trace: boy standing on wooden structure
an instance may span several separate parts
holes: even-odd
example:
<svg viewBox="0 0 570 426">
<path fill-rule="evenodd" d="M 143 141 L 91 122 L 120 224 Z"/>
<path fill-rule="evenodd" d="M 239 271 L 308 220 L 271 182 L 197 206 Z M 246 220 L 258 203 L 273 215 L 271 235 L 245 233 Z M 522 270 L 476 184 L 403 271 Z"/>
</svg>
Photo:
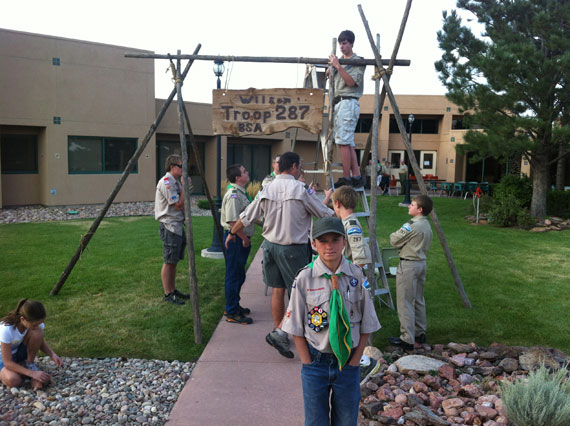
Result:
<svg viewBox="0 0 570 426">
<path fill-rule="evenodd" d="M 234 240 L 227 245 L 226 256 L 225 293 L 226 304 L 225 309 L 226 321 L 231 323 L 248 324 L 253 322 L 251 318 L 247 317 L 251 312 L 249 308 L 245 308 L 240 305 L 240 291 L 246 277 L 245 267 L 251 248 L 250 239 L 254 233 L 254 225 L 253 223 L 236 233 Z M 239 215 L 250 205 L 251 199 L 245 188 L 250 179 L 248 171 L 240 164 L 233 164 L 228 167 L 226 173 L 227 178 L 230 183 L 224 196 L 221 208 L 221 224 L 225 231 L 224 240 L 229 235 L 234 224 L 239 220 Z"/>
<path fill-rule="evenodd" d="M 291 298 L 285 316 L 283 330 L 293 335 L 302 363 L 301 372 L 306 425 L 356 425 L 361 396 L 360 387 L 360 360 L 369 335 L 381 328 L 369 293 L 363 286 L 365 278 L 361 269 L 343 257 L 342 252 L 346 243 L 344 227 L 339 218 L 325 217 L 313 222 L 313 244 L 319 256 L 298 273 L 292 287 Z"/>
<path fill-rule="evenodd" d="M 343 170 L 343 176 L 335 183 L 335 187 L 350 185 L 358 187 L 365 185 L 365 179 L 361 176 L 355 149 L 354 135 L 360 112 L 359 98 L 363 95 L 363 81 L 365 66 L 341 65 L 337 56 L 332 53 L 329 58 L 330 67 L 327 71 L 327 77 L 332 71 L 334 92 L 334 135 L 335 143 L 340 147 Z M 344 59 L 363 59 L 356 55 L 352 50 L 355 38 L 354 33 L 348 29 L 338 35 L 338 43 Z"/>
<path fill-rule="evenodd" d="M 426 273 L 426 256 L 432 240 L 432 232 L 427 217 L 433 209 L 433 203 L 430 197 L 426 195 L 417 195 L 408 207 L 408 212 L 413 218 L 404 224 L 400 229 L 390 235 L 390 243 L 399 250 L 400 262 L 397 269 L 396 283 L 397 293 L 397 308 L 400 325 L 400 337 L 393 337 L 389 339 L 390 344 L 410 350 L 414 348 L 414 342 L 425 343 L 426 339 L 427 323 L 424 294 L 424 288 Z"/>
<path fill-rule="evenodd" d="M 178 291 L 175 287 L 176 271 L 177 263 L 184 258 L 184 252 L 186 245 L 186 238 L 184 230 L 184 201 L 183 188 L 180 180 L 182 176 L 182 158 L 178 155 L 170 155 L 166 160 L 165 164 L 166 174 L 158 181 L 155 198 L 155 219 L 160 222 L 159 235 L 163 242 L 163 264 L 161 272 L 161 278 L 164 291 L 164 301 L 178 305 L 184 304 L 184 299 L 189 299 L 189 295 Z"/>
<path fill-rule="evenodd" d="M 335 213 L 342 221 L 348 242 L 343 251 L 343 255 L 353 263 L 361 267 L 372 262 L 370 249 L 364 238 L 363 232 L 358 219 L 354 213 L 358 200 L 358 196 L 355 190 L 348 186 L 343 186 L 335 190 L 332 196 L 333 206 Z"/>
</svg>

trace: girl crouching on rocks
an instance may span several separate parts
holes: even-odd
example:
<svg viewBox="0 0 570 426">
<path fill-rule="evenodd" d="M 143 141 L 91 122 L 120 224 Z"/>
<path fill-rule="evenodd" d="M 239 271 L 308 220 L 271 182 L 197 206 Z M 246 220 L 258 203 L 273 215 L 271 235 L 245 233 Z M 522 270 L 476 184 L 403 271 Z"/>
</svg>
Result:
<svg viewBox="0 0 570 426">
<path fill-rule="evenodd" d="M 33 390 L 39 390 L 51 380 L 50 375 L 40 370 L 34 361 L 40 349 L 48 355 L 58 367 L 62 365 L 62 361 L 44 339 L 44 321 L 46 317 L 46 312 L 42 302 L 22 298 L 15 309 L 0 320 L 0 379 L 6 387 L 17 387 L 21 385 L 24 376 L 30 377 Z"/>
</svg>

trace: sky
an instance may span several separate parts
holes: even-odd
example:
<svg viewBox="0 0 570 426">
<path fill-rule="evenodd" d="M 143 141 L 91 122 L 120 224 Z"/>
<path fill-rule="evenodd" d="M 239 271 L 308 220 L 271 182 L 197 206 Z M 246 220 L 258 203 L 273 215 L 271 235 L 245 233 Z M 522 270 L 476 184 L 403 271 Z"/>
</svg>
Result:
<svg viewBox="0 0 570 426">
<path fill-rule="evenodd" d="M 178 0 L 163 2 L 144 0 L 100 0 L 96 2 L 79 0 L 19 0 L 15 1 L 3 1 L 0 17 L 0 28 L 116 45 L 140 49 L 150 50 L 162 54 L 180 52 L 191 55 L 198 44 L 203 45 L 199 54 L 214 55 L 327 58 L 332 48 L 332 41 L 342 30 L 351 29 L 356 35 L 354 50 L 358 55 L 370 59 L 374 58 L 357 5 L 361 5 L 374 38 L 380 33 L 382 57 L 389 59 L 399 30 L 406 0 L 330 0 L 326 1 L 318 0 L 212 0 L 208 1 Z M 391 87 L 395 94 L 443 95 L 446 91 L 438 79 L 433 63 L 441 57 L 435 33 L 442 28 L 442 11 L 455 9 L 455 0 L 414 0 L 397 59 L 411 59 L 411 67 L 396 67 L 391 79 Z M 306 65 L 265 63 L 226 62 L 221 88 L 237 90 L 250 88 L 302 88 Z M 212 61 L 195 61 L 186 79 L 183 90 L 184 101 L 212 103 L 212 89 L 216 86 Z M 168 61 L 155 59 L 155 97 L 166 98 L 173 88 L 170 73 L 166 73 Z M 366 68 L 364 93 L 374 93 L 374 82 L 370 79 L 372 67 Z M 132 58 L 133 61 L 152 60 Z"/>
</svg>

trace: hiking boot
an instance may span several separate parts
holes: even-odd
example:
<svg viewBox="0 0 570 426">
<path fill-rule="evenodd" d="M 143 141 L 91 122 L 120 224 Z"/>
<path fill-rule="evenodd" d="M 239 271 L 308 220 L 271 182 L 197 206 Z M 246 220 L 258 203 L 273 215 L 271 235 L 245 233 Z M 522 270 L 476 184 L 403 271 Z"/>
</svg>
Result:
<svg viewBox="0 0 570 426">
<path fill-rule="evenodd" d="M 426 339 L 426 334 L 423 333 L 418 336 L 415 337 L 415 342 L 419 343 L 420 344 L 424 344 L 426 342 L 427 338 Z"/>
<path fill-rule="evenodd" d="M 414 345 L 406 342 L 401 339 L 402 338 L 396 337 L 390 337 L 389 339 L 389 343 L 394 346 L 397 346 L 407 350 L 412 350 L 414 349 Z"/>
<path fill-rule="evenodd" d="M 337 188 L 346 185 L 352 185 L 352 180 L 349 178 L 341 177 L 334 183 L 334 187 Z"/>
<path fill-rule="evenodd" d="M 266 342 L 278 350 L 281 355 L 287 358 L 294 358 L 293 352 L 289 348 L 289 340 L 287 335 L 282 336 L 275 330 L 271 332 L 266 336 Z"/>
<path fill-rule="evenodd" d="M 357 177 L 352 177 L 351 180 L 351 185 L 356 188 L 363 187 L 365 184 L 365 180 L 363 176 L 359 176 Z"/>
<path fill-rule="evenodd" d="M 175 288 L 174 292 L 173 292 L 176 297 L 180 299 L 186 299 L 186 300 L 190 299 L 190 295 L 188 294 L 183 293 L 176 289 Z"/>
<path fill-rule="evenodd" d="M 184 305 L 185 303 L 183 300 L 176 296 L 174 292 L 164 296 L 163 300 L 166 302 L 171 303 L 177 305 Z"/>
<path fill-rule="evenodd" d="M 238 314 L 227 314 L 226 319 L 227 322 L 231 323 L 248 324 L 252 324 L 252 319 L 245 316 L 240 313 L 236 313 Z"/>
</svg>

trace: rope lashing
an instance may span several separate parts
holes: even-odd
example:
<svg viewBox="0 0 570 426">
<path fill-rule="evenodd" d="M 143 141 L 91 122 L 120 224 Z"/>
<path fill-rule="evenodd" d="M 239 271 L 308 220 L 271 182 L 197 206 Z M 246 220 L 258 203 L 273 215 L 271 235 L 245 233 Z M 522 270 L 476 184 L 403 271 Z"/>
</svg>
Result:
<svg viewBox="0 0 570 426">
<path fill-rule="evenodd" d="M 375 72 L 373 76 L 371 78 L 372 80 L 376 80 L 382 78 L 382 75 L 386 74 L 390 75 L 392 74 L 392 70 L 391 69 L 387 69 L 375 67 Z"/>
</svg>

